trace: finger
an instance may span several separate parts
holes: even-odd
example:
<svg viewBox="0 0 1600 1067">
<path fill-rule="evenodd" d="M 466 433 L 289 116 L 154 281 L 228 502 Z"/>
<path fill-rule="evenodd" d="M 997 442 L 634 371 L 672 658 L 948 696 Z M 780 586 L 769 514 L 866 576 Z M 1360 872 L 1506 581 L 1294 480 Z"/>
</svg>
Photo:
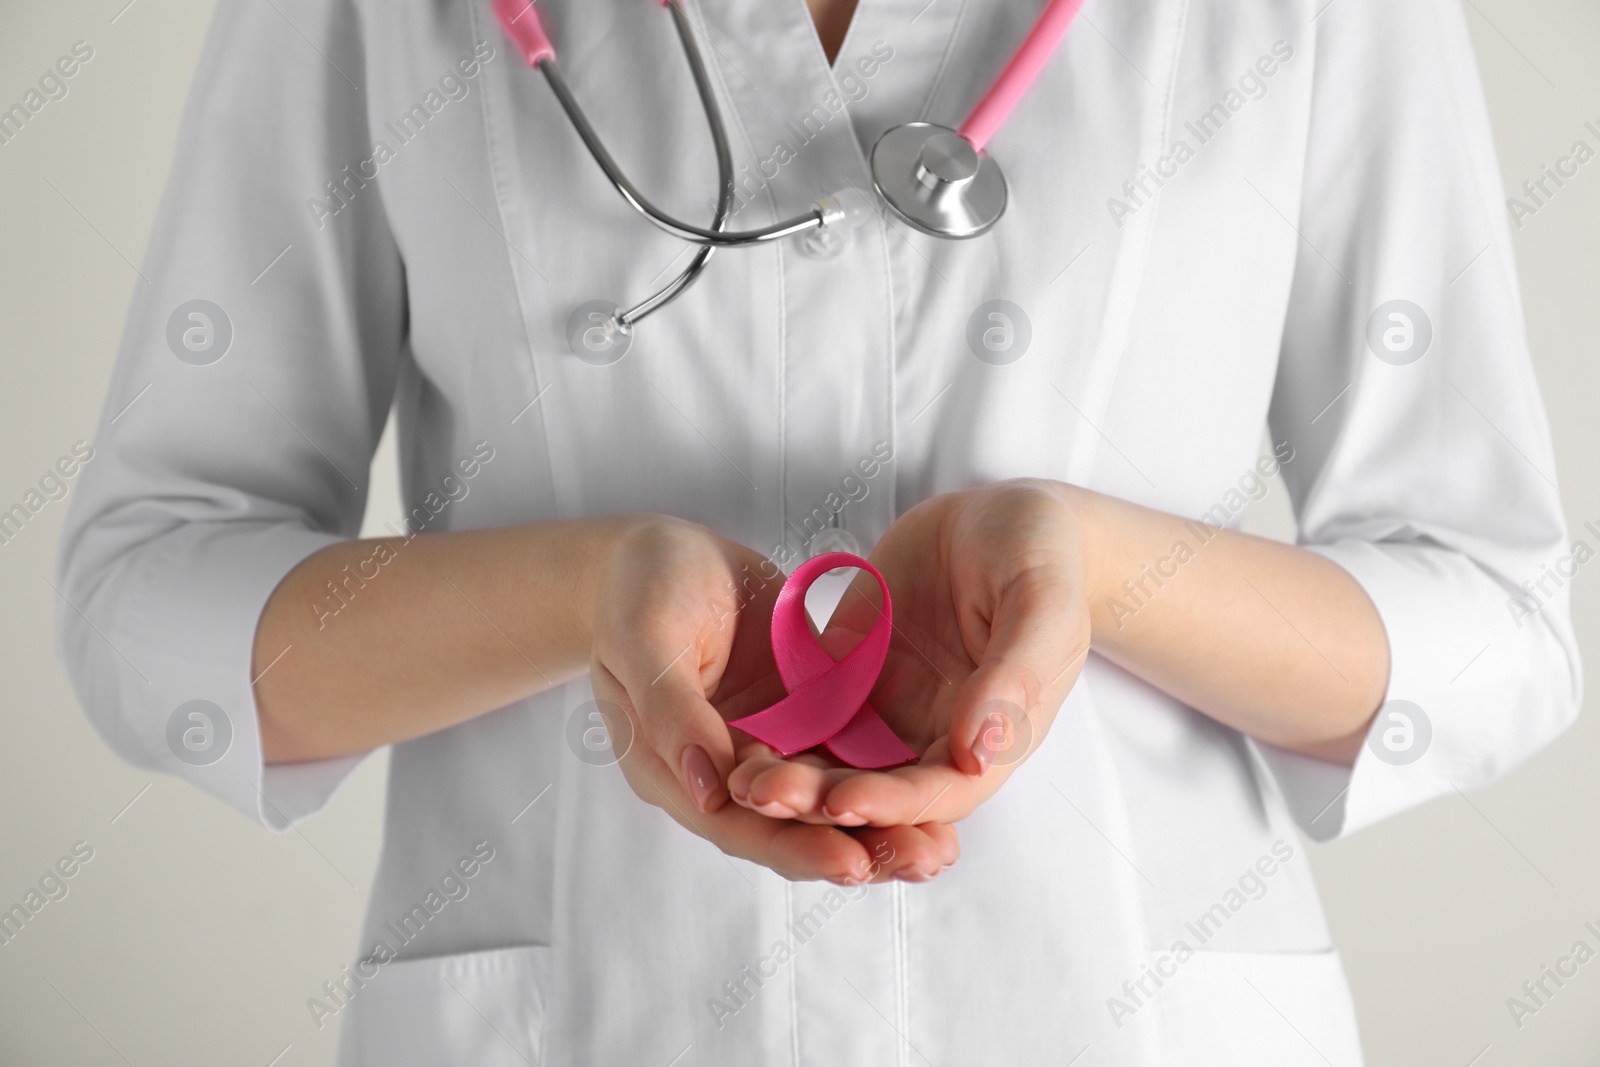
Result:
<svg viewBox="0 0 1600 1067">
<path fill-rule="evenodd" d="M 858 879 L 871 862 L 865 846 L 840 829 L 784 819 L 772 819 L 736 805 L 727 805 L 712 813 L 696 812 L 681 804 L 665 809 L 682 825 L 710 841 L 727 854 L 764 866 L 788 879 L 798 881 L 828 880 L 842 885 L 852 878 Z"/>
<path fill-rule="evenodd" d="M 852 832 L 852 836 L 863 846 L 871 857 L 870 876 L 862 881 L 878 883 L 894 880 L 916 883 L 931 881 L 954 864 L 959 857 L 959 838 L 955 828 L 944 824 L 929 823 L 917 826 L 867 827 Z"/>
<path fill-rule="evenodd" d="M 765 835 L 757 852 L 747 857 L 793 881 L 812 881 L 823 880 L 842 885 L 847 883 L 871 862 L 864 846 L 839 828 L 801 823 L 793 820 L 774 820 L 730 805 L 716 817 L 762 820 L 752 828 L 758 839 Z"/>
<path fill-rule="evenodd" d="M 753 742 L 740 748 L 737 754 L 738 763 L 728 780 L 728 788 L 735 803 L 773 818 L 796 818 L 816 824 L 832 824 L 833 820 L 821 812 L 821 802 L 828 788 L 839 775 L 852 772 L 835 761 L 816 754 L 804 754 L 786 759 L 765 744 Z"/>
<path fill-rule="evenodd" d="M 748 801 L 750 785 L 756 775 L 780 758 L 773 749 L 761 742 L 750 742 L 738 748 L 735 755 L 735 767 L 728 777 L 726 785 L 734 802 L 748 807 Z"/>
<path fill-rule="evenodd" d="M 699 811 L 686 795 L 680 779 L 652 747 L 634 743 L 618 759 L 631 788 L 644 801 L 662 809 L 681 826 L 714 844 L 726 854 L 764 866 L 793 881 L 828 880 L 841 884 L 868 865 L 869 858 L 863 845 L 838 828 L 771 819 L 740 807 L 726 804 L 711 812 Z M 628 693 L 609 672 L 597 665 L 592 680 L 597 697 L 615 702 L 637 721 Z"/>
<path fill-rule="evenodd" d="M 727 784 L 730 794 L 736 803 L 774 818 L 794 818 L 797 812 L 786 808 L 766 795 L 759 801 L 752 801 L 751 793 L 754 782 L 769 770 L 786 765 L 786 761 L 775 750 L 760 742 L 753 742 L 740 748 L 736 754 L 736 766 L 729 776 Z"/>
<path fill-rule="evenodd" d="M 1045 574 L 1036 574 L 1009 584 L 998 601 L 980 665 L 958 688 L 951 711 L 949 732 L 953 762 L 968 774 L 983 774 L 990 766 L 1018 764 L 1042 737 L 1061 700 L 1075 681 L 1089 650 L 1089 627 L 1081 596 L 1067 578 Z"/>
<path fill-rule="evenodd" d="M 763 761 L 754 771 L 747 792 L 746 806 L 774 817 L 798 818 L 811 822 L 833 824 L 839 822 L 822 810 L 824 800 L 833 785 L 850 775 L 862 773 L 853 768 L 842 767 L 814 757 L 803 757 L 791 760 L 775 759 Z M 838 823 L 842 825 L 862 825 L 858 823 Z"/>
<path fill-rule="evenodd" d="M 928 834 L 938 848 L 943 870 L 947 870 L 955 865 L 960 858 L 961 852 L 959 832 L 955 825 L 933 822 L 918 824 L 918 828 Z"/>
<path fill-rule="evenodd" d="M 725 805 L 714 812 L 701 812 L 692 807 L 680 793 L 680 785 L 666 764 L 650 749 L 633 754 L 627 761 L 629 781 L 641 798 L 661 808 L 682 826 L 707 840 L 729 855 L 765 866 L 784 877 L 795 881 L 828 880 L 842 885 L 871 864 L 865 846 L 837 828 L 773 819 L 735 805 Z"/>
<path fill-rule="evenodd" d="M 685 824 L 729 854 L 769 868 L 791 881 L 827 880 L 842 884 L 862 871 L 871 862 L 865 847 L 838 828 L 808 824 L 792 820 L 775 820 L 734 805 L 727 806 L 711 814 L 682 812 L 679 821 L 685 816 L 696 821 Z"/>
<path fill-rule="evenodd" d="M 860 824 L 881 827 L 929 822 L 954 823 L 967 816 L 998 789 L 1007 774 L 972 776 L 955 767 L 942 754 L 932 759 L 926 757 L 918 765 L 887 772 L 863 772 L 843 779 L 831 788 L 822 806 L 825 813 L 842 824 L 851 824 L 846 820 L 860 820 Z"/>
</svg>

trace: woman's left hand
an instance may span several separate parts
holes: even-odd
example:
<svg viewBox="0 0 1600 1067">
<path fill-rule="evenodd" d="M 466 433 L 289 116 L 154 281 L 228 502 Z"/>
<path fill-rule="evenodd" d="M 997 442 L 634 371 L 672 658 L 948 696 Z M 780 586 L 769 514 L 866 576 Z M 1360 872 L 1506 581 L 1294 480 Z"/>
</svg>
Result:
<svg viewBox="0 0 1600 1067">
<path fill-rule="evenodd" d="M 920 763 L 884 772 L 857 770 L 813 754 L 785 760 L 761 743 L 746 744 L 728 784 L 736 802 L 767 815 L 847 826 L 958 822 L 996 792 L 1012 771 L 1041 742 L 1085 661 L 1090 641 L 1085 499 L 1068 486 L 1041 480 L 1015 480 L 933 498 L 916 506 L 895 522 L 870 555 L 893 594 L 894 640 L 870 702 L 904 741 L 921 754 Z M 840 657 L 869 631 L 880 613 L 876 583 L 863 573 L 850 587 L 820 639 L 833 656 Z"/>
</svg>

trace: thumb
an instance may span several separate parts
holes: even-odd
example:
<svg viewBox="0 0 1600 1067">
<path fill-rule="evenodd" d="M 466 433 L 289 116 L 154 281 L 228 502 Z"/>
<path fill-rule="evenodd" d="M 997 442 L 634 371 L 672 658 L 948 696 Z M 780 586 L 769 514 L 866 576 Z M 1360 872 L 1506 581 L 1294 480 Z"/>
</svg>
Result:
<svg viewBox="0 0 1600 1067">
<path fill-rule="evenodd" d="M 1022 761 L 1042 738 L 1060 703 L 1075 682 L 1089 649 L 1089 623 L 1085 606 L 1066 581 L 1037 579 L 1007 587 L 999 600 L 979 666 L 956 693 L 950 726 L 951 758 L 966 773 L 981 774 L 988 768 L 1011 766 Z"/>
</svg>

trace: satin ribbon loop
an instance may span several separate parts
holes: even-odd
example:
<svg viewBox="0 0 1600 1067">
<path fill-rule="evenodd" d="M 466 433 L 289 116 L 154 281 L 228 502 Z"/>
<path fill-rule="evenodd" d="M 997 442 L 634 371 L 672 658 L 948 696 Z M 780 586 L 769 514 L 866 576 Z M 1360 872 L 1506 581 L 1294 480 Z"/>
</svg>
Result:
<svg viewBox="0 0 1600 1067">
<path fill-rule="evenodd" d="M 777 667 L 789 695 L 771 707 L 729 723 L 787 757 L 821 745 L 851 767 L 879 770 L 916 761 L 919 755 L 903 743 L 867 700 L 885 662 L 892 634 L 892 603 L 886 580 L 868 561 L 847 552 L 825 553 L 804 562 L 789 576 L 776 599 L 771 629 L 772 645 Z M 841 660 L 834 661 L 811 632 L 805 609 L 805 595 L 815 581 L 830 570 L 853 567 L 871 574 L 881 589 L 883 608 L 865 638 Z"/>
</svg>

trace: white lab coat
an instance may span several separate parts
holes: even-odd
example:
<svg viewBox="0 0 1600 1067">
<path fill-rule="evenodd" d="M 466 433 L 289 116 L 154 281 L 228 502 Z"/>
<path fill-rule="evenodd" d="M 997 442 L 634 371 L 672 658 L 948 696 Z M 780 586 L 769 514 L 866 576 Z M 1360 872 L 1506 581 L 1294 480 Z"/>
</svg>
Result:
<svg viewBox="0 0 1600 1067">
<path fill-rule="evenodd" d="M 1308 547 L 1345 566 L 1376 602 L 1393 649 L 1390 695 L 1424 708 L 1433 730 L 1426 756 L 1401 767 L 1364 753 L 1353 772 L 1263 748 L 1093 655 L 1047 740 L 998 795 L 962 824 L 963 860 L 936 882 L 847 893 L 729 859 L 632 794 L 616 767 L 585 764 L 567 743 L 568 719 L 591 695 L 585 680 L 394 749 L 382 859 L 358 955 L 383 942 L 398 955 L 323 1003 L 342 1026 L 346 1065 L 806 1064 L 1357 1065 L 1361 1059 L 1350 999 L 1298 834 L 1327 840 L 1434 797 L 1492 782 L 1562 730 L 1578 708 L 1580 673 L 1562 592 L 1514 613 L 1516 587 L 1567 551 L 1546 424 L 1528 360 L 1500 182 L 1463 16 L 1454 0 L 1090 3 L 1026 101 L 989 147 L 1010 180 L 1009 212 L 985 238 L 945 243 L 878 219 L 828 262 L 783 245 L 719 253 L 689 295 L 645 323 L 625 360 L 595 367 L 568 352 L 567 316 L 584 301 L 637 299 L 684 262 L 682 247 L 638 218 L 602 180 L 543 83 L 507 46 L 485 0 L 221 0 L 184 120 L 175 163 L 60 558 L 60 646 L 85 708 L 107 741 L 134 763 L 180 774 L 277 830 L 317 812 L 358 759 L 263 769 L 250 684 L 251 634 L 268 593 L 303 556 L 358 531 L 370 457 L 392 404 L 398 412 L 405 502 L 435 531 L 648 509 L 693 519 L 765 552 L 805 550 L 806 516 L 835 511 L 842 479 L 882 441 L 894 454 L 838 519 L 867 549 L 915 501 L 1015 475 L 1057 478 L 1177 513 L 1235 522 L 1267 426 Z M 833 79 L 799 2 L 691 1 L 742 169 L 741 227 L 793 214 L 827 191 L 870 184 L 864 155 L 884 128 L 915 118 L 958 124 L 1031 23 L 1039 0 L 862 0 Z M 643 0 L 541 0 L 570 81 L 621 162 L 669 210 L 708 220 L 717 177 L 704 121 L 666 13 Z M 215 302 L 233 325 L 230 350 L 208 366 L 176 358 L 167 319 L 194 298 Z M 191 767 L 167 740 L 172 710 L 200 698 L 224 710 L 233 732 L 225 757 Z M 1402 298 L 1425 310 L 1432 338 L 1420 360 L 1380 359 L 1367 334 L 1375 308 Z M 1023 309 L 1032 339 L 1015 362 L 975 357 L 968 320 L 997 298 Z M 470 480 L 458 465 L 487 446 Z"/>
</svg>

